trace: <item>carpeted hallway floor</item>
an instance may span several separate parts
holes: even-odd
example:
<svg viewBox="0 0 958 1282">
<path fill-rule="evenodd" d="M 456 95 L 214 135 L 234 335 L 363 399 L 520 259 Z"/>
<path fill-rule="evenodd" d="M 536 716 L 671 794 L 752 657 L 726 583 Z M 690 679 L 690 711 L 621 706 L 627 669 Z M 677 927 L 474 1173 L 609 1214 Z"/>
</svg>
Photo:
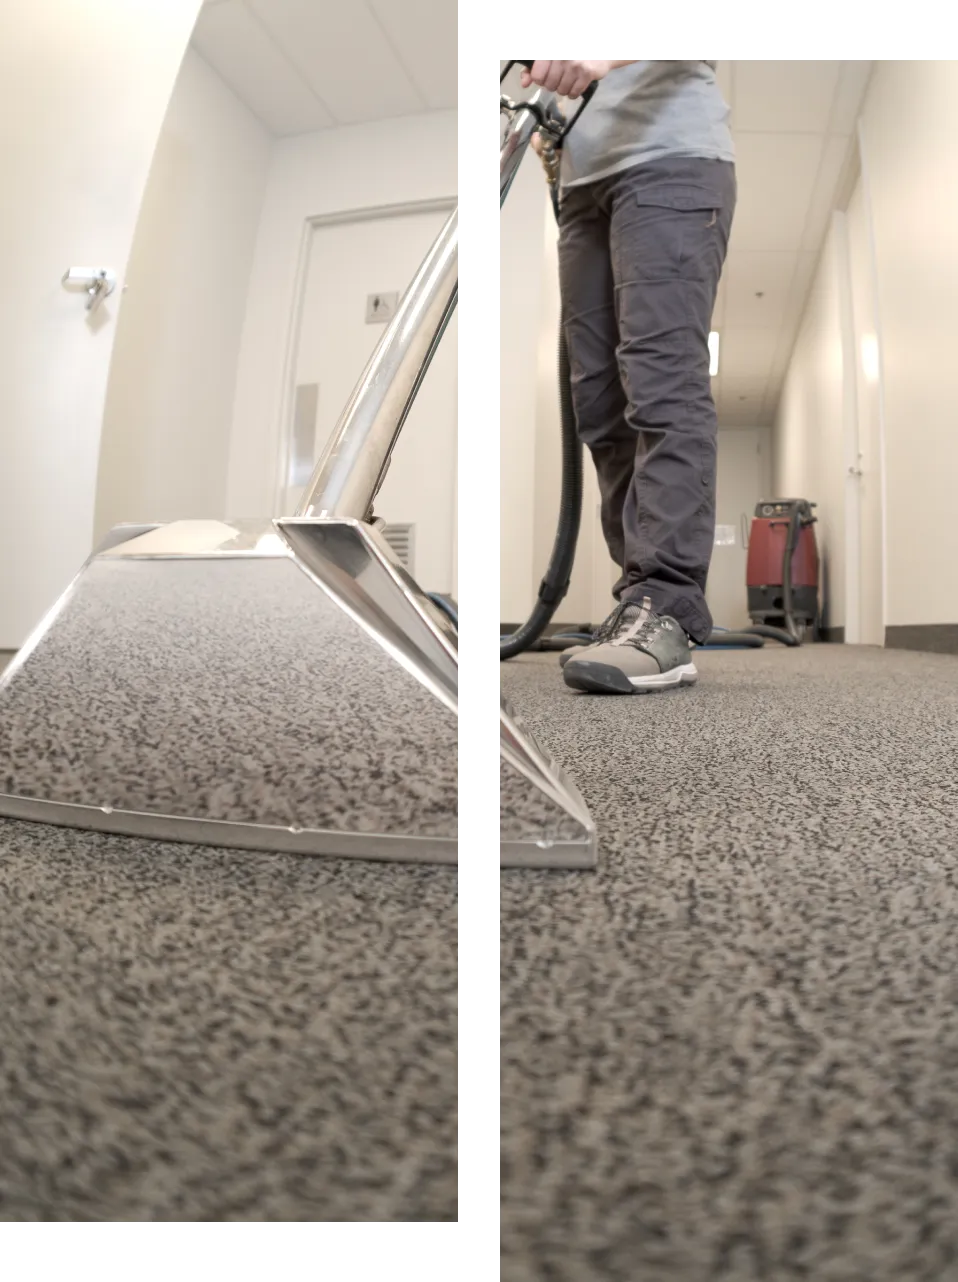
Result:
<svg viewBox="0 0 958 1282">
<path fill-rule="evenodd" d="M 762 651 L 699 654 L 700 684 L 694 690 L 639 698 L 577 696 L 560 684 L 555 656 L 531 656 L 503 666 L 503 687 L 543 743 L 571 770 L 601 829 L 598 873 L 505 872 L 502 877 L 503 999 L 503 1281 L 512 1282 L 791 1282 L 948 1282 L 958 1272 L 958 657 L 826 646 L 790 651 L 770 646 Z"/>
<path fill-rule="evenodd" d="M 0 1221 L 384 1221 L 456 1219 L 456 870 L 318 860 L 154 844 L 0 820 Z"/>
</svg>

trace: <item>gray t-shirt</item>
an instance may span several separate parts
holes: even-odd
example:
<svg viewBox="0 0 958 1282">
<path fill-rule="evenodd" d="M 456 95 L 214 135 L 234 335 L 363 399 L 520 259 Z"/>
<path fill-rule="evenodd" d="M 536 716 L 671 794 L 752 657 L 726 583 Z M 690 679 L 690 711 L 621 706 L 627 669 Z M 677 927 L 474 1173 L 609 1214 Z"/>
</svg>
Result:
<svg viewBox="0 0 958 1282">
<path fill-rule="evenodd" d="M 595 94 L 563 144 L 560 183 L 565 188 L 599 180 L 638 164 L 666 157 L 696 157 L 733 162 L 736 156 L 728 122 L 729 114 L 715 75 L 716 62 L 701 61 L 641 61 L 611 71 L 599 84 Z"/>
</svg>

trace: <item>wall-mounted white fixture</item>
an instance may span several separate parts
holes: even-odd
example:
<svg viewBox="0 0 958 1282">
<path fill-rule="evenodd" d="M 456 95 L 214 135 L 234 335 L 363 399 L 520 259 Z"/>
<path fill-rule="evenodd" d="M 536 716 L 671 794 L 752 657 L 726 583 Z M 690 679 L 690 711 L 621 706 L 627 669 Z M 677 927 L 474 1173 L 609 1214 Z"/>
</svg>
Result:
<svg viewBox="0 0 958 1282">
<path fill-rule="evenodd" d="M 710 357 L 710 362 L 709 373 L 713 377 L 717 376 L 719 368 L 719 335 L 717 331 L 713 331 L 709 333 L 708 346 Z"/>
<path fill-rule="evenodd" d="M 82 288 L 89 295 L 85 310 L 93 312 L 107 296 L 113 293 L 116 286 L 116 273 L 111 269 L 103 268 L 75 267 L 68 270 L 62 278 L 63 285 L 68 288 Z"/>
</svg>

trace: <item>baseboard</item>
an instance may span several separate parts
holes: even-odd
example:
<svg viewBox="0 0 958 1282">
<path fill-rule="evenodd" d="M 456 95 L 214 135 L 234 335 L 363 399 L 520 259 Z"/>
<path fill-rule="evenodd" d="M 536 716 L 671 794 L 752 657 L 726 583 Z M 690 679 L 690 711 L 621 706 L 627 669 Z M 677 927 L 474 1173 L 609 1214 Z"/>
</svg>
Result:
<svg viewBox="0 0 958 1282">
<path fill-rule="evenodd" d="M 885 647 L 890 648 L 913 650 L 944 654 L 958 654 L 958 624 L 936 624 L 932 625 L 910 625 L 888 626 L 885 630 Z"/>
<path fill-rule="evenodd" d="M 557 633 L 592 632 L 592 625 L 580 622 L 565 623 L 553 621 L 546 626 L 542 636 L 549 637 Z M 506 636 L 514 633 L 524 624 L 514 623 L 500 623 L 500 636 Z"/>
<path fill-rule="evenodd" d="M 820 640 L 826 643 L 840 644 L 844 644 L 845 640 L 845 630 L 844 626 L 821 628 L 819 634 Z"/>
</svg>

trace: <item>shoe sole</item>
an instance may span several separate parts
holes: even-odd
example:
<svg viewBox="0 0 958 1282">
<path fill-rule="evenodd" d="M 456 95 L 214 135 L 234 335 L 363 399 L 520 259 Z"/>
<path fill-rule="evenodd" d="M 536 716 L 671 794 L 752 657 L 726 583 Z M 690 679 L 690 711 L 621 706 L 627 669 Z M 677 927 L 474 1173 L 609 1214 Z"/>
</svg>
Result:
<svg viewBox="0 0 958 1282">
<path fill-rule="evenodd" d="M 592 693 L 641 694 L 694 685 L 699 677 L 694 664 L 687 664 L 653 676 L 630 678 L 619 667 L 583 660 L 571 660 L 563 669 L 564 680 L 572 689 Z"/>
</svg>

